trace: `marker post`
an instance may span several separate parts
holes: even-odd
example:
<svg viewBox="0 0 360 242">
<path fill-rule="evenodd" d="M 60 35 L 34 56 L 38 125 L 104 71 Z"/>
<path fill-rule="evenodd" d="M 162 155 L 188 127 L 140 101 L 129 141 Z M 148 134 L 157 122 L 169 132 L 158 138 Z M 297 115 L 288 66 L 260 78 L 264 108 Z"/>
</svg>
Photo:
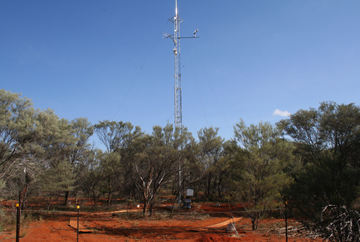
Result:
<svg viewBox="0 0 360 242">
<path fill-rule="evenodd" d="M 77 209 L 77 242 L 78 242 L 79 228 L 79 213 L 80 207 L 78 204 Z"/>
<path fill-rule="evenodd" d="M 286 242 L 288 242 L 288 222 L 287 219 L 288 221 L 287 216 L 287 207 L 288 201 L 286 201 L 285 204 L 285 221 L 286 235 Z"/>
<path fill-rule="evenodd" d="M 19 242 L 20 225 L 20 207 L 19 203 L 16 204 L 17 214 L 16 229 L 16 242 Z"/>
</svg>

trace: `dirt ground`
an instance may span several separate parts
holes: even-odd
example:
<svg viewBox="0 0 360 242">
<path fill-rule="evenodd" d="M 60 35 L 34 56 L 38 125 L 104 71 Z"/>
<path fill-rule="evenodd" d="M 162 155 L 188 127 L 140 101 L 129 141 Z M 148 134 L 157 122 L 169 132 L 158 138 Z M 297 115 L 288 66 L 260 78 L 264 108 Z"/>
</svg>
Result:
<svg viewBox="0 0 360 242">
<path fill-rule="evenodd" d="M 280 234 L 278 229 L 285 226 L 285 221 L 282 219 L 263 220 L 259 225 L 259 229 L 255 231 L 251 230 L 251 220 L 236 215 L 236 210 L 240 207 L 234 206 L 230 209 L 235 212 L 236 227 L 238 234 L 234 232 L 227 232 L 227 224 L 232 221 L 229 211 L 228 205 L 203 204 L 195 206 L 190 210 L 180 210 L 173 218 L 169 218 L 170 211 L 166 212 L 167 205 L 163 205 L 157 209 L 152 217 L 142 217 L 141 208 L 134 208 L 129 211 L 125 210 L 99 213 L 80 213 L 80 227 L 88 230 L 87 233 L 80 233 L 78 236 L 78 241 L 177 241 L 195 241 L 199 242 L 222 241 L 243 241 L 256 242 L 265 241 L 270 242 L 281 241 L 285 241 L 285 236 Z M 77 220 L 75 212 L 66 212 L 41 215 L 32 222 L 22 226 L 20 231 L 21 241 L 37 242 L 40 241 L 77 241 L 77 235 L 76 228 L 72 227 Z M 15 241 L 15 231 L 8 232 L 4 231 L 0 233 L 0 241 Z M 322 239 L 313 240 L 308 238 L 290 236 L 288 242 L 322 241 Z M 296 221 L 290 221 L 289 225 L 297 225 Z"/>
</svg>

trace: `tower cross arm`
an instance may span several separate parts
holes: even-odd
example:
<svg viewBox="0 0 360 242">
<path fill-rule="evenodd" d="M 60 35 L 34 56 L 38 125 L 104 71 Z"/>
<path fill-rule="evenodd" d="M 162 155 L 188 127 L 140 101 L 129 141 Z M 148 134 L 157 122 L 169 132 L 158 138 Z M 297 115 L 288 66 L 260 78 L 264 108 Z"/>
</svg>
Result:
<svg viewBox="0 0 360 242">
<path fill-rule="evenodd" d="M 162 34 L 166 37 L 164 38 L 169 38 L 173 40 L 174 44 L 178 43 L 177 42 L 175 38 L 171 35 L 167 33 Z"/>
</svg>

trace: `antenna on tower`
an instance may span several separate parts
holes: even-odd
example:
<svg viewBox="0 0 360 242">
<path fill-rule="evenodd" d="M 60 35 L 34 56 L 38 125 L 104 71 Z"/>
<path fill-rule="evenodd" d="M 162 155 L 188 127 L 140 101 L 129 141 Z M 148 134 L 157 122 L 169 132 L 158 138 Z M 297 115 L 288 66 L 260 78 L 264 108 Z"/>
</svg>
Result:
<svg viewBox="0 0 360 242">
<path fill-rule="evenodd" d="M 174 74 L 175 78 L 174 97 L 174 119 L 175 129 L 179 128 L 181 133 L 183 128 L 182 123 L 182 99 L 181 76 L 180 52 L 180 38 L 199 38 L 195 36 L 198 31 L 197 28 L 194 32 L 193 37 L 180 37 L 180 24 L 183 20 L 180 17 L 178 13 L 177 0 L 175 0 L 175 16 L 169 20 L 174 23 L 174 34 L 172 35 L 165 33 L 164 36 L 173 40 L 174 45 L 173 49 L 174 57 Z M 179 159 L 178 176 L 178 189 L 179 193 L 178 195 L 179 209 L 181 204 L 182 191 L 181 166 Z"/>
</svg>

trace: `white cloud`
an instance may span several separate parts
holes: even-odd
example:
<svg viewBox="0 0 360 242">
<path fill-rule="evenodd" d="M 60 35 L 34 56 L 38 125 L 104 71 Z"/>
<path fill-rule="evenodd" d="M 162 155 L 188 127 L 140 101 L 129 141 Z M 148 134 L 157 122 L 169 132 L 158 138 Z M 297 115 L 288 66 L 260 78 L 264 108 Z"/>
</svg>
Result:
<svg viewBox="0 0 360 242">
<path fill-rule="evenodd" d="M 289 117 L 291 114 L 287 111 L 282 111 L 278 109 L 276 109 L 273 114 L 274 116 L 277 115 L 285 117 Z"/>
</svg>

